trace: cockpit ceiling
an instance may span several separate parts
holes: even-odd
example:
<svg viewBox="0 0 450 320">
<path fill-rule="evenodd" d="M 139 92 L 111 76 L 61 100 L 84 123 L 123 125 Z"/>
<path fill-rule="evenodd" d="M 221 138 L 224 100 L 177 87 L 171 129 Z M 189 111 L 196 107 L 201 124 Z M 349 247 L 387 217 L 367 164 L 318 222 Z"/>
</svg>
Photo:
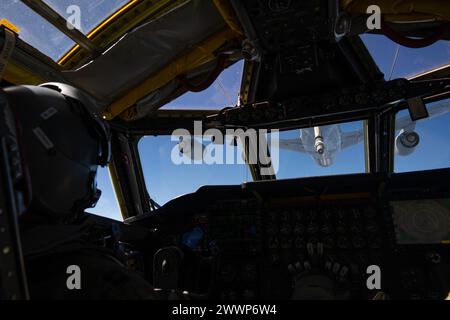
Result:
<svg viewBox="0 0 450 320">
<path fill-rule="evenodd" d="M 183 92 L 176 77 L 182 73 L 192 79 L 210 74 L 217 64 L 218 49 L 222 46 L 222 51 L 230 52 L 233 48 L 223 46 L 243 37 L 240 26 L 234 19 L 234 15 L 228 1 L 215 0 L 213 1 L 186 1 L 160 19 L 156 19 L 138 28 L 120 40 L 112 49 L 89 65 L 75 71 L 67 71 L 68 78 L 104 102 L 107 107 L 104 113 L 107 119 L 112 119 L 119 115 L 126 120 L 135 120 L 143 117 Z M 404 19 L 405 13 L 415 19 L 428 19 L 436 10 L 436 1 L 427 5 L 418 3 L 413 9 L 404 5 L 408 1 L 400 1 L 398 7 L 392 7 L 388 1 L 377 1 L 389 14 L 386 19 L 393 22 Z M 367 7 L 361 6 L 359 1 L 342 0 L 341 5 L 351 14 L 364 14 Z M 227 61 L 227 65 L 234 63 L 238 57 L 235 56 Z M 448 13 L 442 13 L 442 19 L 448 18 Z M 135 47 L 140 48 L 138 52 L 132 51 Z"/>
<path fill-rule="evenodd" d="M 172 10 L 161 17 L 144 24 L 122 37 L 119 41 L 94 61 L 74 71 L 66 71 L 65 76 L 72 82 L 106 104 L 112 103 L 137 86 L 169 65 L 173 74 L 179 74 L 185 71 L 183 60 L 177 62 L 177 58 L 182 57 L 186 59 L 185 55 L 193 50 L 204 51 L 205 57 L 199 57 L 200 63 L 193 63 L 194 67 L 215 59 L 213 53 L 235 35 L 226 27 L 225 22 L 212 1 L 193 0 L 182 3 L 176 10 Z M 213 45 L 207 43 L 209 38 L 219 38 Z M 171 80 L 169 76 L 166 76 L 167 83 Z M 165 85 L 159 80 L 158 86 Z M 134 98 L 142 98 L 137 93 Z"/>
<path fill-rule="evenodd" d="M 221 69 L 225 68 L 242 58 L 242 41 L 245 36 L 233 10 L 229 0 L 130 0 L 127 4 L 86 35 L 92 43 L 106 51 L 99 55 L 91 56 L 89 52 L 77 45 L 57 63 L 46 61 L 47 69 L 33 65 L 33 72 L 45 80 L 65 81 L 81 88 L 96 98 L 107 119 L 113 119 L 119 115 L 126 120 L 135 120 L 143 117 L 186 91 L 179 79 L 180 74 L 193 83 L 201 83 L 219 69 L 221 54 L 226 54 L 227 59 Z M 432 0 L 397 0 L 394 5 L 390 0 L 375 0 L 376 4 L 382 6 L 384 12 L 390 13 L 384 17 L 385 21 L 393 24 L 399 31 L 413 29 L 417 21 L 427 24 L 432 20 L 437 23 L 442 20 L 450 21 L 450 7 L 446 1 Z M 341 0 L 341 7 L 353 16 L 364 16 L 366 7 L 372 1 Z M 350 33 L 354 35 L 366 32 L 365 27 L 355 23 Z M 8 76 L 17 62 L 15 52 L 7 72 Z M 50 80 L 49 76 L 48 67 L 53 72 Z M 407 33 L 412 38 L 415 34 Z M 415 3 L 413 7 L 406 4 Z M 42 60 L 39 55 L 32 54 Z M 54 0 L 46 0 L 50 3 Z"/>
</svg>

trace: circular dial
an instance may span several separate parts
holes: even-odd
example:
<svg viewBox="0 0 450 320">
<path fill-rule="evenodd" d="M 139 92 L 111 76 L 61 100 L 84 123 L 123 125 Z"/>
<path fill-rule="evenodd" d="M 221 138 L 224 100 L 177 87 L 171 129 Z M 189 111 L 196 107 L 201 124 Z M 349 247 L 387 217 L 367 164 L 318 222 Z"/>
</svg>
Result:
<svg viewBox="0 0 450 320">
<path fill-rule="evenodd" d="M 450 217 L 449 210 L 444 207 L 436 200 L 426 200 L 422 201 L 399 202 L 393 204 L 395 220 L 399 231 L 398 236 L 403 240 L 407 242 L 417 242 L 432 243 L 439 242 L 446 239 L 450 232 Z"/>
</svg>

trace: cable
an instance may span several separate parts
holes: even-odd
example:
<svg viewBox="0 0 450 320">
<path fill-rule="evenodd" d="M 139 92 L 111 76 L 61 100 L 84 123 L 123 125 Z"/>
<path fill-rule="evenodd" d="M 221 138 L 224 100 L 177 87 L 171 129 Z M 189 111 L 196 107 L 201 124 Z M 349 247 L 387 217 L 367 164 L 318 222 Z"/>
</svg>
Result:
<svg viewBox="0 0 450 320">
<path fill-rule="evenodd" d="M 217 83 L 219 87 L 228 101 L 229 105 L 232 105 L 233 103 L 232 99 L 230 95 L 220 80 L 220 78 L 217 78 Z"/>
<path fill-rule="evenodd" d="M 388 80 L 390 81 L 392 77 L 394 69 L 396 65 L 398 58 L 400 49 L 400 45 L 398 43 L 396 50 L 396 51 L 393 62 L 391 68 L 389 78 Z"/>
</svg>

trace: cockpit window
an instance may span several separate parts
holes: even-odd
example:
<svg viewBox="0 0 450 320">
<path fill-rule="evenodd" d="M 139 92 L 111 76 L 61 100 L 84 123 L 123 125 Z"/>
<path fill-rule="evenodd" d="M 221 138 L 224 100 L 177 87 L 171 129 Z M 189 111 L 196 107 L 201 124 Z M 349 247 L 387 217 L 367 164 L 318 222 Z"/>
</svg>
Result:
<svg viewBox="0 0 450 320">
<path fill-rule="evenodd" d="M 76 43 L 69 38 L 48 22 L 20 1 L 16 0 L 2 0 L 0 3 L 0 19 L 5 18 L 16 26 L 20 28 L 19 38 L 23 40 L 55 61 L 71 48 Z"/>
<path fill-rule="evenodd" d="M 365 145 L 364 124 L 363 120 L 355 122 L 336 124 L 311 128 L 299 129 L 279 132 L 279 168 L 276 176 L 279 179 L 347 174 L 358 173 L 363 173 L 366 171 L 365 158 Z M 271 145 L 273 149 L 273 137 L 269 138 Z"/>
<path fill-rule="evenodd" d="M 185 194 L 195 192 L 200 187 L 206 185 L 235 185 L 253 180 L 249 170 L 242 157 L 242 148 L 239 143 L 235 146 L 228 140 L 221 146 L 232 153 L 233 161 L 227 163 L 226 158 L 226 152 L 223 153 L 223 163 L 217 163 L 209 162 L 206 159 L 200 160 L 196 158 L 195 147 L 202 152 L 208 146 L 212 145 L 211 138 L 205 137 L 192 137 L 192 140 L 184 139 L 184 142 L 189 141 L 188 146 L 185 146 L 178 140 L 169 135 L 165 136 L 146 136 L 141 139 L 138 146 L 145 181 L 150 197 L 160 205 L 162 205 L 172 199 Z M 186 147 L 187 147 L 195 152 L 188 154 Z"/>
<path fill-rule="evenodd" d="M 207 89 L 198 93 L 194 93 L 188 92 L 165 106 L 161 109 L 189 109 L 218 110 L 228 106 L 236 106 L 238 101 L 243 71 L 244 62 L 241 60 L 222 72 L 213 84 Z"/>
<path fill-rule="evenodd" d="M 94 208 L 87 209 L 88 212 L 115 220 L 119 221 L 123 221 L 123 217 L 122 217 L 118 203 L 117 198 L 114 191 L 109 173 L 107 168 L 103 168 L 99 167 L 97 173 L 97 187 L 102 193 L 100 199 Z"/>
<path fill-rule="evenodd" d="M 213 143 L 210 137 L 192 137 L 180 139 L 173 136 L 147 136 L 142 138 L 138 145 L 145 181 L 151 198 L 161 205 L 178 196 L 195 191 L 202 185 L 234 185 L 253 180 L 249 168 L 245 162 L 241 139 L 235 139 L 225 136 L 225 143 L 221 144 L 219 149 L 223 150 L 218 157 L 224 161 L 220 163 L 213 163 L 217 156 L 217 152 L 211 152 Z M 366 172 L 365 157 L 365 144 L 364 121 L 353 122 L 279 132 L 273 131 L 266 133 L 268 150 L 266 154 L 270 156 L 273 171 L 277 179 L 361 173 Z M 199 151 L 198 155 L 195 150 Z"/>
<path fill-rule="evenodd" d="M 390 80 L 398 78 L 408 78 L 426 72 L 435 68 L 450 64 L 450 41 L 439 41 L 429 46 L 423 48 L 415 49 L 404 47 L 395 43 L 386 37 L 381 35 L 363 34 L 361 38 L 381 71 L 385 76 L 385 80 Z"/>
<path fill-rule="evenodd" d="M 80 23 L 79 30 L 85 34 L 87 34 L 100 24 L 107 18 L 123 6 L 127 4 L 130 0 L 76 0 L 78 1 L 70 0 L 43 0 L 64 18 L 69 19 L 79 13 Z"/>
<path fill-rule="evenodd" d="M 446 168 L 450 167 L 450 132 L 447 127 L 450 122 L 450 98 L 441 101 L 430 103 L 427 106 L 429 117 L 424 119 L 412 122 L 408 110 L 404 110 L 397 113 L 396 118 L 395 144 L 394 149 L 395 155 L 394 162 L 394 172 L 406 172 Z"/>
<path fill-rule="evenodd" d="M 224 157 L 223 163 L 208 164 L 190 163 L 177 164 L 173 160 L 173 155 L 177 158 L 195 162 L 195 158 L 190 158 L 184 153 L 180 152 L 180 141 L 173 141 L 172 136 L 148 136 L 141 139 L 138 146 L 145 180 L 151 198 L 161 206 L 170 200 L 181 195 L 194 192 L 203 185 L 237 185 L 252 180 L 249 168 L 243 159 L 242 146 L 238 143 L 232 146 L 232 141 L 225 141 L 223 148 L 233 153 L 235 161 L 227 164 Z M 219 110 L 227 106 L 235 106 L 238 101 L 244 63 L 243 61 L 239 61 L 222 72 L 213 84 L 207 89 L 198 93 L 187 93 L 166 105 L 161 109 L 176 109 Z M 211 143 L 210 137 L 193 137 L 190 146 L 197 146 L 202 150 Z"/>
<path fill-rule="evenodd" d="M 44 19 L 27 6 L 20 1 L 16 0 L 2 0 L 0 3 L 0 19 L 5 18 L 20 28 L 20 38 L 52 59 L 56 61 L 74 46 L 75 42 Z M 131 0 L 45 0 L 43 1 L 82 32 L 87 34 L 94 29 L 106 19 L 126 4 Z"/>
</svg>

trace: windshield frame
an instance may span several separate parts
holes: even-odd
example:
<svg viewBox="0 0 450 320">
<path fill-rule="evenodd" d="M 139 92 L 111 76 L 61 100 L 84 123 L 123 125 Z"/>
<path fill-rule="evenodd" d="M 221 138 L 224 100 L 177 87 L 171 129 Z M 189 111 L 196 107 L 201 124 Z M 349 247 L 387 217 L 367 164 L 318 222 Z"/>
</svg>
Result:
<svg viewBox="0 0 450 320">
<path fill-rule="evenodd" d="M 147 137 L 166 137 L 170 138 L 171 134 L 166 132 L 165 134 L 140 135 L 135 137 L 136 141 L 134 144 L 135 151 L 133 152 L 137 155 L 139 159 L 137 162 L 139 163 L 139 167 L 137 171 L 138 179 L 144 187 L 143 193 L 148 195 L 147 199 L 150 203 L 150 205 L 155 204 L 155 202 L 158 207 L 160 204 L 158 199 L 154 197 L 155 192 L 152 192 L 154 184 L 147 184 L 147 181 L 151 180 L 144 172 L 144 166 L 142 165 L 146 160 L 142 156 L 142 149 L 138 148 L 142 140 Z M 168 200 L 166 203 L 168 203 L 174 199 L 184 195 L 196 192 L 200 188 L 205 185 L 228 185 L 226 186 L 245 184 L 243 183 L 258 181 L 254 179 L 255 175 L 254 177 L 252 170 L 252 165 L 247 162 L 242 164 L 237 163 L 232 166 L 241 166 L 241 165 L 245 166 L 247 174 L 246 179 L 239 183 L 224 184 L 219 182 L 215 184 L 213 182 L 205 184 L 201 184 L 196 187 L 191 191 L 181 193 L 177 196 Z M 214 167 L 217 168 L 224 165 L 220 164 L 214 164 L 210 165 L 204 164 L 200 164 L 203 166 L 211 166 L 210 172 L 214 172 Z M 202 136 L 208 139 L 209 135 Z M 187 167 L 191 167 L 191 165 L 186 165 Z M 176 181 L 172 182 L 176 184 Z M 193 136 L 194 138 L 199 137 Z M 204 167 L 205 169 L 208 167 Z M 185 170 L 189 170 L 188 168 Z"/>
<path fill-rule="evenodd" d="M 397 114 L 404 110 L 408 110 L 408 104 L 406 101 L 399 104 L 393 108 L 383 116 L 383 121 L 386 125 L 387 139 L 385 139 L 387 145 L 384 146 L 385 161 L 383 161 L 386 168 L 386 172 L 393 174 L 401 174 L 404 172 L 395 172 L 395 156 L 396 158 L 395 149 L 396 127 L 396 118 Z M 450 89 L 435 95 L 425 97 L 423 101 L 428 111 L 428 105 L 446 99 L 450 99 Z M 416 121 L 426 120 L 427 118 L 418 120 Z M 428 170 L 419 170 L 422 171 L 429 171 L 434 169 Z M 420 172 L 418 171 L 412 171 L 415 172 Z"/>
<path fill-rule="evenodd" d="M 147 136 L 169 136 L 176 128 L 183 128 L 193 133 L 193 125 L 186 121 L 185 126 L 167 128 L 154 128 L 150 130 L 141 131 L 134 136 L 132 145 L 133 149 L 133 153 L 137 158 L 136 176 L 139 183 L 143 190 L 140 190 L 141 198 L 151 205 L 153 200 L 151 186 L 147 186 L 145 178 L 144 171 L 142 164 L 144 160 L 139 150 L 139 143 L 141 139 Z M 330 121 L 324 122 L 320 125 L 338 124 L 361 121 L 364 133 L 364 139 L 363 143 L 364 147 L 365 172 L 355 174 L 369 174 L 375 172 L 376 168 L 376 162 L 374 158 L 376 142 L 375 142 L 376 134 L 369 134 L 369 128 L 375 126 L 375 115 L 371 112 L 370 114 L 358 115 L 335 121 Z M 254 182 L 270 180 L 278 180 L 276 175 L 269 177 L 260 175 L 261 164 L 250 164 L 246 161 Z M 308 126 L 304 123 L 295 125 L 291 124 L 280 129 L 280 131 L 285 131 L 289 130 L 307 128 Z M 204 112 L 211 114 L 215 112 L 212 110 L 191 110 L 198 114 Z M 303 179 L 309 177 L 298 177 L 292 179 Z M 180 110 L 183 112 L 189 112 L 189 110 Z M 333 177 L 334 175 L 328 175 L 325 177 Z M 150 208 L 151 212 L 154 210 Z M 338 173 L 335 175 L 341 175 Z M 179 121 L 177 124 L 180 125 Z"/>
</svg>

